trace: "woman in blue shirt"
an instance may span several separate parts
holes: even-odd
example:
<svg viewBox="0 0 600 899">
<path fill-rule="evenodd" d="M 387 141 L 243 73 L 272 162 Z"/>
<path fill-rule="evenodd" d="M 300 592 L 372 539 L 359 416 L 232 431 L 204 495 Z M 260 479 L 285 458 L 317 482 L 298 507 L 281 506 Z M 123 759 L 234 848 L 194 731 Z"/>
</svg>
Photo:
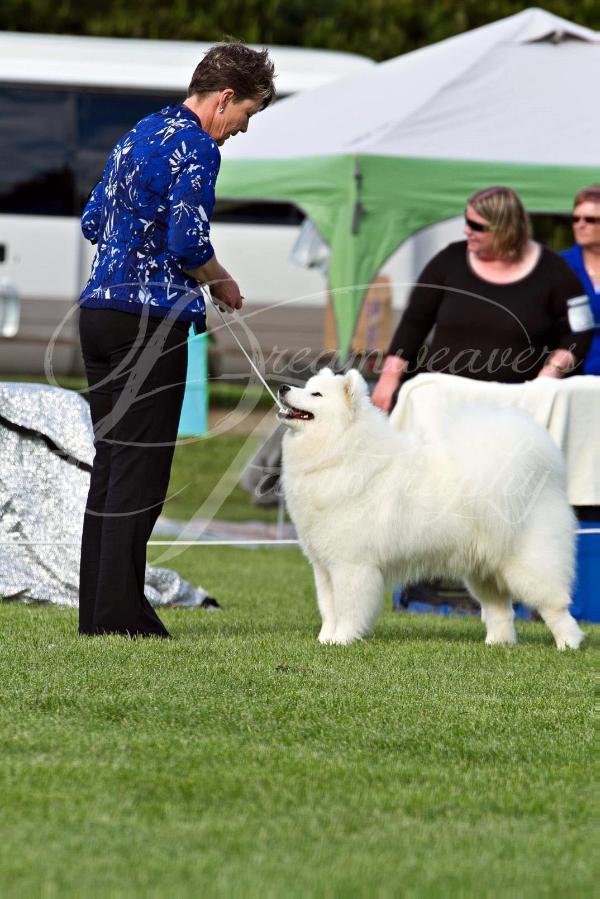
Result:
<svg viewBox="0 0 600 899">
<path fill-rule="evenodd" d="M 187 372 L 187 333 L 192 322 L 199 331 L 205 330 L 205 309 L 201 285 L 210 286 L 212 296 L 223 308 L 241 309 L 242 299 L 238 285 L 217 260 L 210 241 L 210 223 L 220 162 L 219 148 L 231 136 L 247 130 L 250 117 L 268 105 L 274 96 L 274 69 L 266 51 L 253 50 L 238 42 L 212 47 L 194 71 L 186 100 L 144 118 L 117 143 L 110 155 L 101 180 L 92 193 L 81 219 L 84 236 L 98 246 L 90 278 L 80 297 L 80 337 L 87 378 L 96 449 L 82 534 L 79 601 L 79 633 L 87 635 L 117 633 L 137 637 L 169 635 L 144 594 L 146 545 L 166 497 Z"/>
<path fill-rule="evenodd" d="M 594 329 L 592 343 L 584 361 L 583 374 L 600 375 L 600 185 L 593 185 L 579 191 L 575 198 L 572 218 L 575 243 L 569 250 L 563 251 L 561 255 L 578 276 L 584 287 L 589 298 L 594 320 Z"/>
</svg>

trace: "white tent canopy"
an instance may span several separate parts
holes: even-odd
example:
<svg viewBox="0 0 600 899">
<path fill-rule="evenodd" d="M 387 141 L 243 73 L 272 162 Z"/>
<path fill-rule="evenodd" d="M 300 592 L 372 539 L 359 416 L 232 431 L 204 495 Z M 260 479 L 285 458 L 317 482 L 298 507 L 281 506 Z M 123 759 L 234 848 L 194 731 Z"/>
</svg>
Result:
<svg viewBox="0 0 600 899">
<path fill-rule="evenodd" d="M 461 213 L 468 194 L 492 184 L 508 184 L 520 193 L 527 208 L 538 211 L 567 211 L 577 188 L 599 179 L 600 120 L 596 114 L 600 81 L 600 34 L 538 9 L 528 9 L 511 17 L 380 64 L 336 83 L 286 99 L 255 118 L 244 138 L 224 147 L 219 196 L 259 198 L 294 202 L 310 216 L 331 248 L 330 278 L 341 352 L 347 350 L 368 282 L 410 233 Z"/>
<path fill-rule="evenodd" d="M 540 163 L 592 165 L 599 162 L 598 142 L 590 131 L 600 83 L 600 34 L 539 9 L 527 9 L 519 14 L 404 55 L 318 89 L 302 93 L 277 104 L 253 120 L 246 138 L 224 146 L 223 159 L 280 159 L 311 156 L 359 154 L 420 156 L 463 159 L 488 159 Z"/>
</svg>

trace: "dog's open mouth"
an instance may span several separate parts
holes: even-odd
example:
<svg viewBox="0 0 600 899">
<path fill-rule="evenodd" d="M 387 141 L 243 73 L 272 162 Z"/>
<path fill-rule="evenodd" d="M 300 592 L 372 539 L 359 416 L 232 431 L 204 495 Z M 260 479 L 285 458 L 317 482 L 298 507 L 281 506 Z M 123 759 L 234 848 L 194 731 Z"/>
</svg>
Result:
<svg viewBox="0 0 600 899">
<path fill-rule="evenodd" d="M 314 415 L 306 410 L 301 410 L 294 407 L 282 400 L 280 400 L 282 407 L 278 412 L 278 418 L 288 420 L 292 419 L 309 420 L 314 419 Z"/>
</svg>

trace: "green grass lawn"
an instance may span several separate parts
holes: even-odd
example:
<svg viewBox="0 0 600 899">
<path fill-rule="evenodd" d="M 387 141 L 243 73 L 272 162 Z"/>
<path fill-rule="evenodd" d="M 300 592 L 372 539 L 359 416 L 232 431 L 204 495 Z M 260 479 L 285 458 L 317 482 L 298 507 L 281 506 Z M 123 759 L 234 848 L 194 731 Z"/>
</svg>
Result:
<svg viewBox="0 0 600 899">
<path fill-rule="evenodd" d="M 224 434 L 215 437 L 195 438 L 180 442 L 175 450 L 167 498 L 162 514 L 172 519 L 213 518 L 231 521 L 251 520 L 273 522 L 277 519 L 277 507 L 257 507 L 252 505 L 250 495 L 237 484 L 247 462 L 251 460 L 264 438 L 233 434 Z"/>
<path fill-rule="evenodd" d="M 542 624 L 518 624 L 521 643 L 516 649 L 485 648 L 479 620 L 385 613 L 372 641 L 346 648 L 319 646 L 310 568 L 296 549 L 245 550 L 213 547 L 189 549 L 168 564 L 221 599 L 224 612 L 170 610 L 163 615 L 175 638 L 169 642 L 76 638 L 75 611 L 0 605 L 0 894 L 4 897 L 201 897 L 592 896 L 594 889 L 592 810 L 592 655 L 589 637 L 583 652 L 558 653 Z M 153 562 L 163 549 L 152 548 Z"/>
</svg>

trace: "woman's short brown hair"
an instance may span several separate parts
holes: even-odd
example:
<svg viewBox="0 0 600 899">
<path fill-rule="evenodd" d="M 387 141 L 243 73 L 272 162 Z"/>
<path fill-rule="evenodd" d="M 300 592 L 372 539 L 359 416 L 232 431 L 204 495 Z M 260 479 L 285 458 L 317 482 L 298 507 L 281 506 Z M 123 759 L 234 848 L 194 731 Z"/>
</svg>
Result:
<svg viewBox="0 0 600 899">
<path fill-rule="evenodd" d="M 578 191 L 574 199 L 574 208 L 584 202 L 600 203 L 600 184 L 593 184 Z"/>
<path fill-rule="evenodd" d="M 520 259 L 532 234 L 530 220 L 518 195 L 512 189 L 505 187 L 491 187 L 474 193 L 468 200 L 468 204 L 490 223 L 493 229 L 492 251 L 500 258 L 512 261 Z"/>
<path fill-rule="evenodd" d="M 268 50 L 254 50 L 241 42 L 233 41 L 212 46 L 207 52 L 194 71 L 188 90 L 188 97 L 197 94 L 201 95 L 220 91 L 229 88 L 234 90 L 235 100 L 260 99 L 262 109 L 269 105 L 275 95 L 274 78 L 274 66 L 268 55 Z"/>
</svg>

